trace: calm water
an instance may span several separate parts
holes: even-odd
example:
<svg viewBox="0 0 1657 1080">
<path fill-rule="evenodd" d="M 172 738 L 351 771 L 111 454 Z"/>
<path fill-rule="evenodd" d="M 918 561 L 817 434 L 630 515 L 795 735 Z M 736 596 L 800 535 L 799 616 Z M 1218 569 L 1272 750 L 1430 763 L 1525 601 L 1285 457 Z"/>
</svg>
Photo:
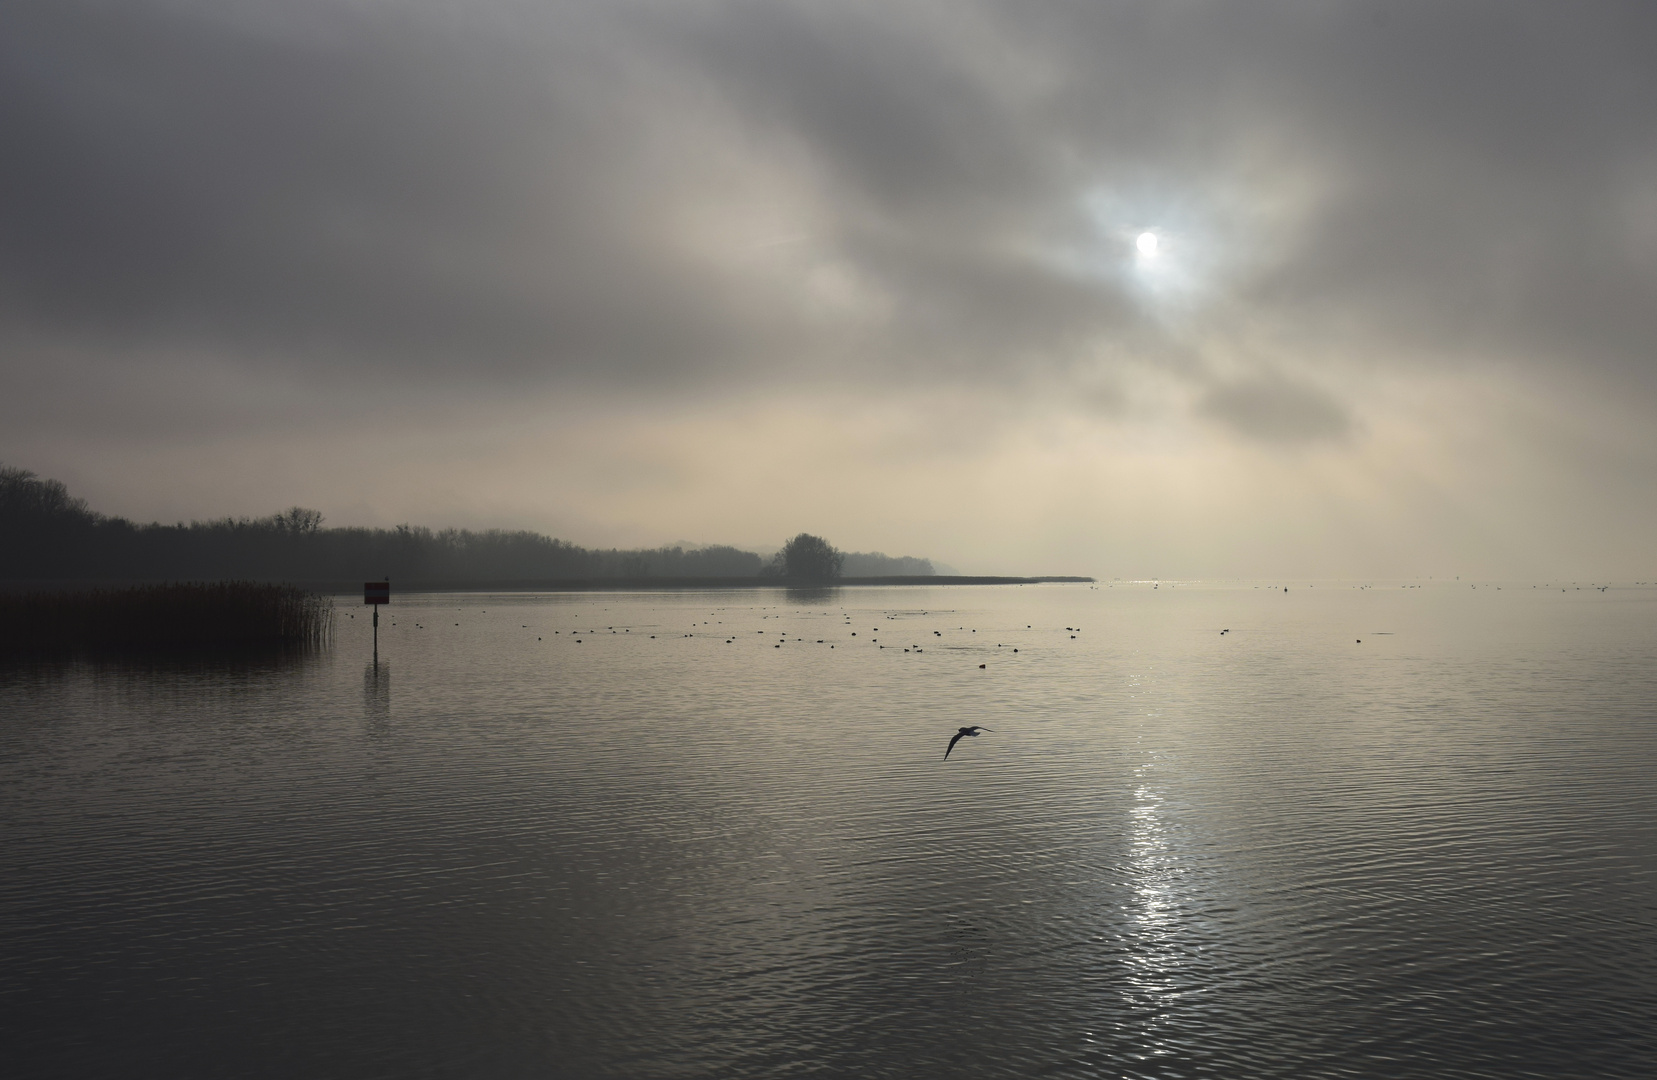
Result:
<svg viewBox="0 0 1657 1080">
<path fill-rule="evenodd" d="M 1657 588 L 1492 587 L 1116 585 L 647 594 L 398 597 L 371 665 L 365 610 L 342 597 L 335 643 L 324 655 L 272 663 L 58 665 L 0 669 L 0 1040 L 10 1075 L 229 1077 L 1650 1077 L 1657 1067 Z M 941 758 L 949 736 L 964 723 L 995 728 Z"/>
</svg>

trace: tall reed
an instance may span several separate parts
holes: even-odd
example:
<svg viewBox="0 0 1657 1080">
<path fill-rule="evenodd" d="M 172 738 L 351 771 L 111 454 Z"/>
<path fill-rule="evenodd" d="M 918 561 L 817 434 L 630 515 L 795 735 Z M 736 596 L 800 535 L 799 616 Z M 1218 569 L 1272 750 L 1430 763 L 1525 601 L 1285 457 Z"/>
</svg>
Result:
<svg viewBox="0 0 1657 1080">
<path fill-rule="evenodd" d="M 168 584 L 115 589 L 0 594 L 0 654 L 87 649 L 203 650 L 323 644 L 332 629 L 333 600 L 287 585 L 229 581 L 209 584 Z"/>
</svg>

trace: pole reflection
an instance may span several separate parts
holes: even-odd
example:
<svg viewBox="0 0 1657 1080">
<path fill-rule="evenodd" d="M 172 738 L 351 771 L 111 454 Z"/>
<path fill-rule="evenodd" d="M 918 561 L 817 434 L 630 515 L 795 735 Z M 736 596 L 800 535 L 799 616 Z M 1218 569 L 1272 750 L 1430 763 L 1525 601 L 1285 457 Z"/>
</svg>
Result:
<svg viewBox="0 0 1657 1080">
<path fill-rule="evenodd" d="M 376 660 L 365 666 L 363 682 L 364 720 L 365 731 L 372 737 L 381 737 L 390 734 L 391 674 L 389 662 Z"/>
</svg>

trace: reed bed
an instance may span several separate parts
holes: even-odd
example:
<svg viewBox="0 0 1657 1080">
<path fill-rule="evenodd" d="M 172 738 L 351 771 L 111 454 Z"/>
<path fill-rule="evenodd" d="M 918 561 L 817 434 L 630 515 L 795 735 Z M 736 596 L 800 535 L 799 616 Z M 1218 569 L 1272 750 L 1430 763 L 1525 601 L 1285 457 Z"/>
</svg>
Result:
<svg viewBox="0 0 1657 1080">
<path fill-rule="evenodd" d="M 232 581 L 208 584 L 173 584 L 79 591 L 0 594 L 0 654 L 108 649 L 195 651 L 321 645 L 332 628 L 333 600 L 287 585 Z"/>
</svg>

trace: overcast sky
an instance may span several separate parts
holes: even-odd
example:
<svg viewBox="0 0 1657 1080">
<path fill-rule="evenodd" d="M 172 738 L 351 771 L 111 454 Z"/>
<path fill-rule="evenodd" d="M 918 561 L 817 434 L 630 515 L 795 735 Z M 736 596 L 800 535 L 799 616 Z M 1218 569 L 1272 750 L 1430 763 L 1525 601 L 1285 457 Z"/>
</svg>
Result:
<svg viewBox="0 0 1657 1080">
<path fill-rule="evenodd" d="M 1222 2 L 515 0 L 6 0 L 0 17 L 0 461 L 63 480 L 104 512 L 175 521 L 313 505 L 332 523 L 526 527 L 591 545 L 700 541 L 774 546 L 803 528 L 851 549 L 931 556 L 965 570 L 1122 576 L 1378 576 L 1657 577 L 1657 11 L 1654 3 Z"/>
</svg>

